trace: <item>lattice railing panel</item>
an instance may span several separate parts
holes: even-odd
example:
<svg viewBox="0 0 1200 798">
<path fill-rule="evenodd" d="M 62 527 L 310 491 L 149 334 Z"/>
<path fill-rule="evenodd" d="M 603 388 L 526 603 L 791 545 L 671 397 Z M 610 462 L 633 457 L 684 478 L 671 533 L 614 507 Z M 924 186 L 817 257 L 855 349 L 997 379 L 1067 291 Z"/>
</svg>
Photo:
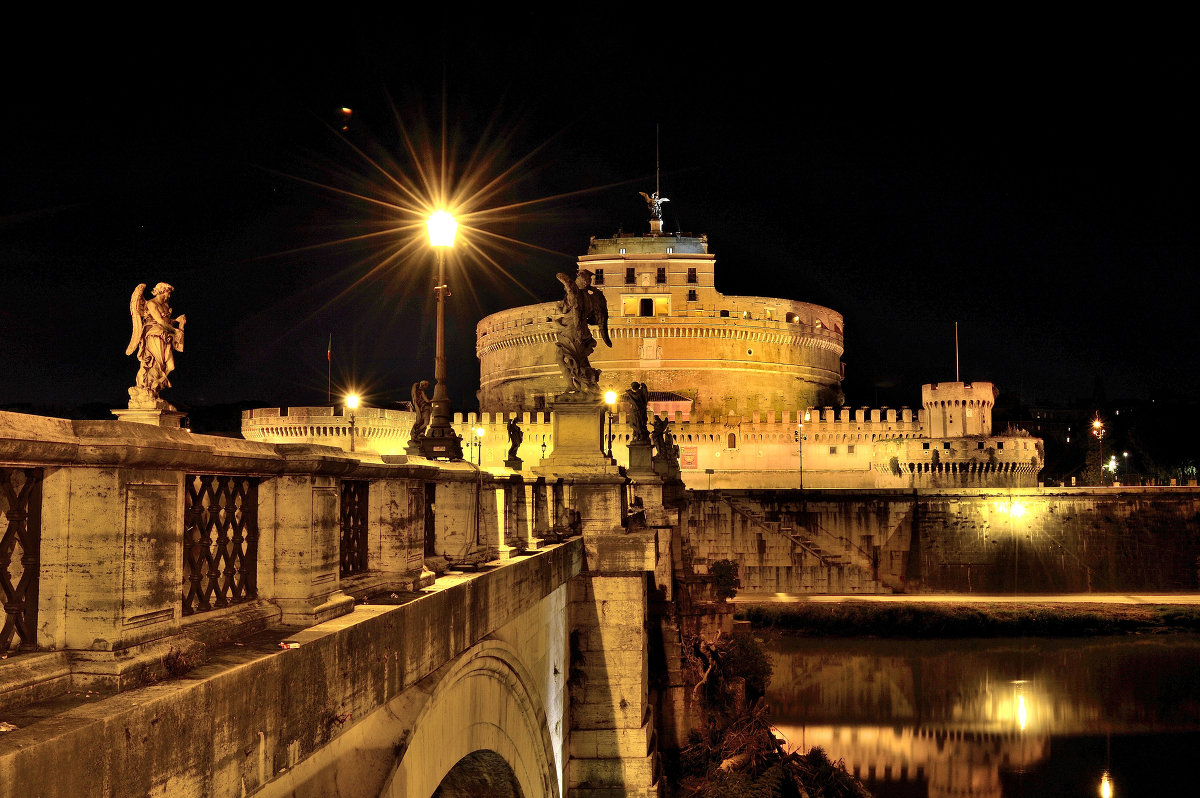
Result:
<svg viewBox="0 0 1200 798">
<path fill-rule="evenodd" d="M 15 636 L 20 638 L 20 649 L 36 648 L 37 613 L 40 572 L 40 527 L 42 470 L 38 468 L 0 468 L 0 505 L 7 522 L 0 544 L 0 589 L 3 593 L 5 619 L 0 635 L 0 654 L 8 654 Z"/>
<path fill-rule="evenodd" d="M 222 475 L 189 475 L 185 477 L 186 497 L 184 520 L 182 600 L 184 616 L 232 605 L 258 596 L 256 579 L 258 532 L 257 516 L 258 500 L 258 479 L 249 477 Z"/>
<path fill-rule="evenodd" d="M 340 575 L 344 577 L 368 571 L 368 540 L 367 536 L 368 494 L 369 481 L 357 480 L 343 480 L 341 484 L 340 519 Z"/>
</svg>

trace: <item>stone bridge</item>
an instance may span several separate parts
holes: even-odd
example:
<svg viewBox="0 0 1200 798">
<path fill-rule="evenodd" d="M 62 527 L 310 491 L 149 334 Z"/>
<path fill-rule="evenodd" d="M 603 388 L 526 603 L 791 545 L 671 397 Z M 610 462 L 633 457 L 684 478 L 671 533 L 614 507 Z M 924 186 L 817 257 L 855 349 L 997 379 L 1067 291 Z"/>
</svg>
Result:
<svg viewBox="0 0 1200 798">
<path fill-rule="evenodd" d="M 671 537 L 621 528 L 628 488 L 623 479 L 482 472 L 468 465 L 348 454 L 328 447 L 275 445 L 204 436 L 128 422 L 82 422 L 0 413 L 0 509 L 8 520 L 0 554 L 6 616 L 0 651 L 0 796 L 410 796 L 495 794 L 503 796 L 658 795 L 657 756 L 647 659 L 647 593 L 671 573 L 654 575 Z"/>
</svg>

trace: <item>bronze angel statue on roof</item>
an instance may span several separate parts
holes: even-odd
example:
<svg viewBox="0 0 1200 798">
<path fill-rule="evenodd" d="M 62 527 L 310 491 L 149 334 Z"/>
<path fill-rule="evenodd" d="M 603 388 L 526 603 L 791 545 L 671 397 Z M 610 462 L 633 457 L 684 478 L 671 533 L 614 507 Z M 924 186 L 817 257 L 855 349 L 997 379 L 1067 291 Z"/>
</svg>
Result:
<svg viewBox="0 0 1200 798">
<path fill-rule="evenodd" d="M 589 358 L 596 347 L 596 341 L 588 325 L 596 325 L 606 346 L 613 346 L 609 337 L 607 302 L 602 292 L 592 285 L 593 272 L 580 268 L 574 280 L 564 273 L 557 273 L 557 278 L 564 286 L 565 294 L 558 307 L 559 316 L 552 320 L 556 325 L 556 355 L 560 367 L 570 384 L 570 391 L 598 392 L 599 371 L 591 366 Z"/>
<path fill-rule="evenodd" d="M 171 386 L 169 375 L 174 369 L 174 352 L 183 352 L 186 315 L 171 318 L 170 298 L 174 288 L 170 285 L 161 281 L 152 289 L 152 299 L 145 299 L 146 284 L 139 284 L 133 291 L 130 302 L 132 333 L 125 355 L 137 354 L 139 365 L 135 386 L 129 389 L 131 408 L 149 408 L 173 410 L 172 406 L 160 398 L 161 390 Z"/>
<path fill-rule="evenodd" d="M 662 220 L 662 204 L 670 200 L 664 197 L 660 197 L 659 192 L 656 191 L 651 194 L 640 192 L 639 193 L 646 202 L 654 220 Z"/>
</svg>

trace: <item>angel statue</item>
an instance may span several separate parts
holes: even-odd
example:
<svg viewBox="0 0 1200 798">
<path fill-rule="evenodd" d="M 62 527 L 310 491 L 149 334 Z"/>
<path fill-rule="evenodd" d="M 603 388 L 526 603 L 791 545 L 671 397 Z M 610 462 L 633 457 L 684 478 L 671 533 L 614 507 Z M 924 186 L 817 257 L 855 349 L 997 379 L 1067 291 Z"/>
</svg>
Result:
<svg viewBox="0 0 1200 798">
<path fill-rule="evenodd" d="M 599 371 L 590 365 L 589 357 L 596 347 L 596 341 L 588 325 L 597 325 L 602 340 L 607 346 L 612 347 L 608 329 L 608 306 L 603 293 L 592 285 L 593 272 L 580 268 L 574 280 L 564 273 L 557 273 L 557 278 L 564 286 L 565 294 L 558 306 L 559 316 L 551 320 L 556 324 L 556 354 L 559 366 L 570 383 L 570 391 L 598 392 Z"/>
<path fill-rule="evenodd" d="M 412 405 L 416 417 L 413 426 L 411 427 L 409 445 L 416 446 L 424 437 L 431 420 L 432 410 L 431 400 L 425 392 L 429 386 L 429 380 L 422 380 L 413 384 L 411 389 Z"/>
<path fill-rule="evenodd" d="M 139 284 L 132 293 L 130 305 L 133 332 L 125 355 L 136 353 L 140 364 L 135 386 L 129 389 L 131 408 L 174 410 L 173 406 L 160 398 L 161 389 L 170 387 L 169 375 L 174 369 L 174 352 L 183 352 L 186 315 L 171 318 L 170 298 L 174 289 L 171 285 L 161 282 L 153 287 L 151 300 L 145 300 L 146 284 Z"/>
<path fill-rule="evenodd" d="M 644 192 L 639 192 L 647 204 L 653 219 L 662 220 L 662 204 L 670 200 L 664 197 L 660 197 L 659 192 L 655 191 L 651 195 Z"/>
<path fill-rule="evenodd" d="M 519 425 L 519 419 L 515 417 L 507 421 L 507 431 L 510 444 L 508 454 L 508 460 L 513 460 L 517 458 L 517 453 L 522 442 L 523 442 L 524 434 Z"/>
<path fill-rule="evenodd" d="M 649 397 L 649 389 L 645 383 L 633 382 L 630 389 L 625 391 L 624 397 L 630 406 L 630 414 L 628 420 L 631 430 L 633 443 L 646 443 L 650 441 L 650 437 L 647 427 L 647 421 Z"/>
</svg>

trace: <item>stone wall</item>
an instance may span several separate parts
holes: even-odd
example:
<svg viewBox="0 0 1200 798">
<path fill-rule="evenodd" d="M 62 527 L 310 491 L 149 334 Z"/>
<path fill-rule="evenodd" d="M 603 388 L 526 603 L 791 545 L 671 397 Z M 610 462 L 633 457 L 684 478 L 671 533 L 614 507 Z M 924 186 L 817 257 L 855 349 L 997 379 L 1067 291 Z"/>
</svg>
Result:
<svg viewBox="0 0 1200 798">
<path fill-rule="evenodd" d="M 1042 489 L 1003 490 L 847 491 L 697 491 L 684 515 L 684 545 L 690 547 L 698 567 L 715 560 L 732 559 L 740 564 L 744 593 L 803 593 L 892 591 L 1035 592 L 1196 590 L 1200 585 L 1200 490 L 1189 488 Z"/>
</svg>

